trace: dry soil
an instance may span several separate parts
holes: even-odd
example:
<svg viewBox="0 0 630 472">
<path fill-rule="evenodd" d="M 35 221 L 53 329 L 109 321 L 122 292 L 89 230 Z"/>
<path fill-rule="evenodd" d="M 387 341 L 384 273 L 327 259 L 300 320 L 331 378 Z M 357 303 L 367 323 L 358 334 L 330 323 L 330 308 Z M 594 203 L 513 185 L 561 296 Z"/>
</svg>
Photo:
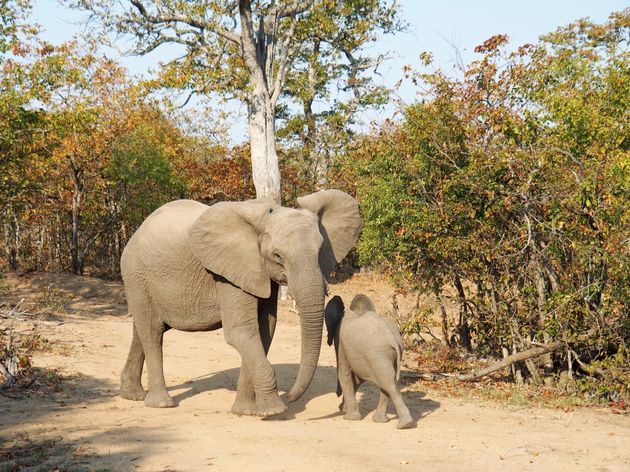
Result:
<svg viewBox="0 0 630 472">
<path fill-rule="evenodd" d="M 179 405 L 171 409 L 150 409 L 139 403 L 117 397 L 118 380 L 131 337 L 131 320 L 127 315 L 121 285 L 84 277 L 37 274 L 28 277 L 4 279 L 3 299 L 49 300 L 62 300 L 64 314 L 38 323 L 39 333 L 55 342 L 52 351 L 35 355 L 36 366 L 58 368 L 69 378 L 62 392 L 18 398 L 0 397 L 0 435 L 5 441 L 23 433 L 36 440 L 61 437 L 79 453 L 86 453 L 83 465 L 91 470 L 188 471 L 218 470 L 225 471 L 505 471 L 630 471 L 630 417 L 583 408 L 569 412 L 532 408 L 512 408 L 488 402 L 443 398 L 419 388 L 403 393 L 417 425 L 411 430 L 396 430 L 393 409 L 390 423 L 378 424 L 370 420 L 378 398 L 375 389 L 362 387 L 360 397 L 362 421 L 343 421 L 337 406 L 334 350 L 323 343 L 318 370 L 304 397 L 289 406 L 287 412 L 272 420 L 231 415 L 240 361 L 238 353 L 224 342 L 222 332 L 192 333 L 169 331 L 165 336 L 165 374 L 170 393 Z M 294 380 L 299 362 L 300 334 L 298 320 L 289 303 L 282 303 L 275 337 L 269 356 L 277 374 L 279 388 L 284 396 Z M 362 274 L 330 287 L 331 295 L 340 294 L 347 300 L 359 290 L 373 297 L 378 308 L 387 309 L 392 288 L 373 276 Z M 402 305 L 415 302 L 405 298 Z"/>
</svg>

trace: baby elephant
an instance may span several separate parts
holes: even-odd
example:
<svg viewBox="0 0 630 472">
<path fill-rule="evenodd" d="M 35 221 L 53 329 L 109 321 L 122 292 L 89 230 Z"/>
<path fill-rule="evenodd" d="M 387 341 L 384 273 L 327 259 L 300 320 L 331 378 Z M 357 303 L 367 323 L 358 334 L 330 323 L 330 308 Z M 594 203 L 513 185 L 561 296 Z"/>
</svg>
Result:
<svg viewBox="0 0 630 472">
<path fill-rule="evenodd" d="M 374 422 L 388 422 L 387 409 L 389 397 L 393 401 L 399 418 L 397 429 L 412 427 L 413 420 L 402 398 L 398 384 L 403 346 L 402 338 L 395 323 L 378 315 L 372 302 L 367 296 L 360 294 L 354 297 L 349 310 L 345 310 L 342 299 L 338 296 L 333 297 L 328 303 L 325 310 L 325 318 L 328 334 L 328 346 L 334 342 L 337 356 L 337 369 L 338 377 L 337 396 L 343 394 L 342 408 L 345 420 L 356 420 L 361 419 L 355 396 L 358 386 L 364 381 L 370 381 L 379 387 L 381 394 L 378 406 L 373 416 Z"/>
</svg>

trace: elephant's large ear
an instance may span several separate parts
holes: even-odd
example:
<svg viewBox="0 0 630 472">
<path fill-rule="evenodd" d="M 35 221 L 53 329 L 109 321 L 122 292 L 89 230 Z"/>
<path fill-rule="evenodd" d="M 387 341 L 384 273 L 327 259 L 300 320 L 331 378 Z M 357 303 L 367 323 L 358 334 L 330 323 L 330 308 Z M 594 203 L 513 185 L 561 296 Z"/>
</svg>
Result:
<svg viewBox="0 0 630 472">
<path fill-rule="evenodd" d="M 324 241 L 320 258 L 320 263 L 322 271 L 326 277 L 332 271 L 336 263 L 341 262 L 357 241 L 362 227 L 362 222 L 357 201 L 346 193 L 338 190 L 324 190 L 298 198 L 297 201 L 300 207 L 311 210 L 319 215 L 320 227 Z"/>
<path fill-rule="evenodd" d="M 274 204 L 264 200 L 252 200 L 243 202 L 222 202 L 212 205 L 198 218 L 189 231 L 190 250 L 206 269 L 223 277 L 252 295 L 263 298 L 270 297 L 270 279 L 264 268 L 264 263 L 259 249 L 257 224 Z"/>
<path fill-rule="evenodd" d="M 336 295 L 328 302 L 325 308 L 325 322 L 327 329 L 328 336 L 327 339 L 327 345 L 332 345 L 339 322 L 343 319 L 345 309 L 343 301 L 340 297 Z"/>
</svg>

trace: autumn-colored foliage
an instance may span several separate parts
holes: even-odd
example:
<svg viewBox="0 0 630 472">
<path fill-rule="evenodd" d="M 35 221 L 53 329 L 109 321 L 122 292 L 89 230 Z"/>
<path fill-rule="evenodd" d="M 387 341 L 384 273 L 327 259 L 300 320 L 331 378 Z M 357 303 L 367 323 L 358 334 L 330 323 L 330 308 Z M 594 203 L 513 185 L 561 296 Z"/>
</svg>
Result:
<svg viewBox="0 0 630 472">
<path fill-rule="evenodd" d="M 372 36 L 374 24 L 384 31 L 399 29 L 396 11 L 373 11 L 367 22 L 363 8 L 388 2 L 337 2 L 343 16 L 329 19 L 327 11 L 316 10 L 295 29 L 302 49 L 297 52 L 282 96 L 303 108 L 282 110 L 279 155 L 283 204 L 294 205 L 297 197 L 323 187 L 342 189 L 358 197 L 365 225 L 358 247 L 359 262 L 387 271 L 402 285 L 434 294 L 439 303 L 452 296 L 461 308 L 454 320 L 441 310 L 443 341 L 483 355 L 499 356 L 560 340 L 566 348 L 543 359 L 544 371 L 532 361 L 517 367 L 537 383 L 542 374 L 564 370 L 597 379 L 582 382 L 583 388 L 603 396 L 628 395 L 630 331 L 630 63 L 628 44 L 630 9 L 613 15 L 604 25 L 581 20 L 508 53 L 508 36 L 497 34 L 475 49 L 480 57 L 453 78 L 440 71 L 425 73 L 404 69 L 415 84 L 422 85 L 421 100 L 402 109 L 402 122 L 387 122 L 357 137 L 353 119 L 361 107 L 381 105 L 388 95 L 369 82 L 367 58 L 341 63 L 337 54 L 357 52 Z M 0 270 L 50 270 L 118 277 L 120 253 L 137 227 L 154 209 L 172 199 L 189 198 L 206 203 L 255 198 L 250 145 L 230 147 L 177 124 L 167 99 L 150 94 L 155 85 L 186 89 L 193 82 L 222 87 L 218 92 L 249 92 L 241 61 L 234 48 L 220 53 L 231 61 L 224 71 L 210 67 L 203 48 L 190 50 L 185 62 L 170 62 L 156 81 L 147 83 L 130 77 L 120 65 L 100 53 L 97 44 L 70 42 L 55 46 L 36 39 L 36 29 L 25 23 L 28 0 L 10 0 L 0 6 Z M 334 83 L 354 96 L 315 115 L 313 101 L 325 98 Z M 105 2 L 91 2 L 107 17 L 110 13 Z M 139 40 L 160 41 L 139 31 Z M 421 54 L 423 65 L 430 65 L 430 54 Z M 181 6 L 197 13 L 194 3 Z M 187 38 L 192 32 L 175 28 Z"/>
<path fill-rule="evenodd" d="M 512 53 L 505 53 L 506 36 L 495 36 L 476 49 L 482 56 L 453 79 L 439 71 L 413 76 L 427 87 L 423 101 L 406 107 L 402 124 L 389 124 L 358 142 L 345 161 L 356 174 L 365 227 L 359 245 L 360 261 L 388 270 L 398 281 L 436 295 L 439 300 L 452 295 L 461 307 L 457 320 L 443 320 L 445 341 L 494 357 L 529 348 L 533 343 L 566 342 L 564 352 L 544 359 L 545 371 L 578 369 L 584 374 L 600 373 L 607 390 L 630 396 L 628 348 L 630 344 L 630 150 L 628 112 L 630 108 L 630 58 L 628 54 L 629 10 L 614 15 L 604 26 L 582 20 L 543 37 L 539 44 L 523 46 Z M 525 367 L 533 381 L 540 381 L 539 368 L 530 360 Z"/>
<path fill-rule="evenodd" d="M 58 46 L 39 43 L 21 46 L 22 55 L 9 57 L 0 64 L 3 94 L 0 98 L 0 151 L 2 156 L 0 186 L 3 207 L 1 216 L 3 249 L 0 261 L 5 268 L 21 271 L 38 270 L 58 270 L 118 277 L 120 256 L 126 242 L 146 216 L 163 203 L 179 198 L 193 198 L 210 204 L 222 200 L 238 200 L 254 197 L 248 148 L 227 149 L 204 138 L 185 134 L 148 95 L 146 87 L 131 80 L 120 66 L 83 45 L 68 43 Z"/>
</svg>

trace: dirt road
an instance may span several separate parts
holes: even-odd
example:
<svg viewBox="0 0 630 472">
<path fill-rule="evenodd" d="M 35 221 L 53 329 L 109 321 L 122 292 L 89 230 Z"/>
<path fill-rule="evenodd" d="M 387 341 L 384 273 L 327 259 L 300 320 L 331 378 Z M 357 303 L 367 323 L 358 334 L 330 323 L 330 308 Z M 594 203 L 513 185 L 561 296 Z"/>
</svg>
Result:
<svg viewBox="0 0 630 472">
<path fill-rule="evenodd" d="M 287 412 L 275 419 L 235 416 L 229 412 L 234 399 L 240 361 L 237 352 L 224 342 L 222 332 L 188 333 L 169 331 L 165 336 L 165 373 L 170 392 L 179 407 L 171 409 L 148 409 L 141 403 L 124 400 L 117 396 L 118 378 L 131 339 L 131 322 L 119 300 L 103 299 L 98 290 L 88 298 L 74 297 L 74 314 L 64 315 L 62 320 L 43 324 L 41 334 L 71 348 L 36 355 L 35 364 L 44 367 L 60 367 L 65 374 L 77 376 L 62 391 L 46 399 L 36 396 L 17 400 L 0 396 L 0 436 L 5 440 L 23 432 L 35 439 L 63 437 L 63 442 L 86 454 L 85 465 L 89 470 L 192 471 L 212 470 L 231 471 L 412 471 L 521 471 L 630 471 L 630 417 L 589 410 L 563 411 L 539 409 L 510 409 L 496 404 L 440 398 L 420 391 L 407 391 L 404 397 L 418 425 L 410 430 L 395 430 L 395 420 L 385 424 L 372 423 L 370 416 L 379 398 L 374 390 L 362 388 L 360 404 L 364 419 L 356 422 L 344 421 L 338 412 L 333 349 L 323 344 L 318 370 L 304 398 L 290 405 Z M 288 391 L 298 370 L 300 333 L 296 315 L 284 305 L 279 314 L 279 323 L 269 357 L 276 370 L 280 391 Z M 331 286 L 332 295 L 356 289 L 356 282 Z"/>
</svg>

